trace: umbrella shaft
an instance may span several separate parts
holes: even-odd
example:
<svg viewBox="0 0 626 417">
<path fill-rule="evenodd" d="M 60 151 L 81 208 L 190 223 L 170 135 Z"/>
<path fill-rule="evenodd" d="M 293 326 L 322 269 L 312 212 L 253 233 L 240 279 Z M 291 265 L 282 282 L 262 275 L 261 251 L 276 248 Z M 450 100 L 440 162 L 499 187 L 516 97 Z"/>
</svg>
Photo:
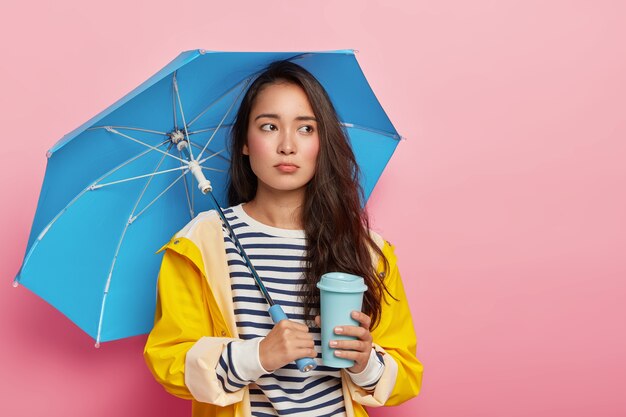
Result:
<svg viewBox="0 0 626 417">
<path fill-rule="evenodd" d="M 275 304 L 264 285 L 261 279 L 240 242 L 237 237 L 230 225 L 213 194 L 210 190 L 208 193 L 210 195 L 214 205 L 217 209 L 223 223 L 227 228 L 234 242 L 240 253 L 244 259 L 256 283 L 270 307 Z"/>
</svg>

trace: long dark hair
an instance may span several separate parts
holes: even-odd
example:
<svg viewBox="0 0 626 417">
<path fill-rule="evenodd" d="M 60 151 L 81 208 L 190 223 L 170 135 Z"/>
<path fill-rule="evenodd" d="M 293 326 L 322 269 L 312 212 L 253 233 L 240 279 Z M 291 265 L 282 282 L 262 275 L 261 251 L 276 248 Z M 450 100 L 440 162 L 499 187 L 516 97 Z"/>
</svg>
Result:
<svg viewBox="0 0 626 417">
<path fill-rule="evenodd" d="M 366 210 L 360 206 L 364 194 L 359 182 L 360 172 L 347 136 L 340 123 L 333 105 L 324 88 L 315 77 L 302 67 L 289 61 L 276 61 L 269 65 L 250 86 L 242 100 L 231 133 L 231 150 L 230 182 L 228 189 L 229 204 L 234 205 L 250 201 L 256 196 L 257 179 L 250 165 L 249 157 L 243 154 L 243 147 L 246 143 L 250 112 L 257 96 L 264 87 L 281 82 L 292 83 L 301 87 L 307 95 L 317 121 L 320 144 L 315 173 L 306 188 L 304 203 L 301 212 L 306 236 L 305 279 L 302 298 L 305 316 L 309 321 L 319 310 L 319 291 L 316 285 L 322 274 L 333 271 L 346 272 L 363 277 L 368 288 L 364 296 L 363 311 L 372 318 L 372 329 L 380 320 L 381 303 L 388 292 L 383 282 L 383 277 L 376 274 L 370 249 L 383 260 L 385 272 L 389 270 L 389 263 L 369 233 L 369 222 Z"/>
</svg>

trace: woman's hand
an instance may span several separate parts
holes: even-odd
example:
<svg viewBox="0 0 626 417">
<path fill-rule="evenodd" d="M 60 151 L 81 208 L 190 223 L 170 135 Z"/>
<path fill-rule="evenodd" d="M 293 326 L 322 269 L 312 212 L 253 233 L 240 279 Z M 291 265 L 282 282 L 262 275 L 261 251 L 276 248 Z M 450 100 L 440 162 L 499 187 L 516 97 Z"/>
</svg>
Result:
<svg viewBox="0 0 626 417">
<path fill-rule="evenodd" d="M 306 325 L 289 320 L 283 320 L 273 326 L 275 327 L 261 340 L 259 347 L 259 357 L 261 364 L 265 370 L 272 371 L 276 370 L 297 359 L 305 357 L 310 357 L 315 358 L 317 354 L 314 348 L 313 336 L 309 333 L 309 329 Z"/>
<path fill-rule="evenodd" d="M 369 316 L 359 311 L 353 311 L 351 316 L 360 323 L 360 326 L 347 325 L 335 327 L 334 332 L 336 334 L 351 336 L 355 336 L 358 340 L 333 340 L 329 342 L 330 347 L 335 349 L 335 355 L 342 358 L 354 360 L 355 365 L 347 369 L 353 373 L 359 373 L 364 370 L 369 360 L 371 353 L 373 339 L 369 330 L 371 321 Z M 316 316 L 315 319 L 316 324 L 321 327 L 320 316 Z"/>
</svg>

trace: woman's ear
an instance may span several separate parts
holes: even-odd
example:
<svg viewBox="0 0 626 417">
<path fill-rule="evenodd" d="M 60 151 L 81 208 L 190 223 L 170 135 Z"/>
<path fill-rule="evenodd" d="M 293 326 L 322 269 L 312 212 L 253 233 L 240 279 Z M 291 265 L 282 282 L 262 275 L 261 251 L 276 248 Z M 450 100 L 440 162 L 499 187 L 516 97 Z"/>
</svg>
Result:
<svg viewBox="0 0 626 417">
<path fill-rule="evenodd" d="M 247 144 L 244 144 L 243 147 L 243 155 L 249 155 L 249 150 Z"/>
</svg>

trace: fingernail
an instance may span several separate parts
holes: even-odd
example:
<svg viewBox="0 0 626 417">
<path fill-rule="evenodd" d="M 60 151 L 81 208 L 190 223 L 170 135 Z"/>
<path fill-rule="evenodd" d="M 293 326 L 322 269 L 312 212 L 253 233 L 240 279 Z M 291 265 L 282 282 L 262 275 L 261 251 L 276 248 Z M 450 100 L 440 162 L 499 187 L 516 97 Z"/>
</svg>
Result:
<svg viewBox="0 0 626 417">
<path fill-rule="evenodd" d="M 343 333 L 343 328 L 341 327 L 336 327 L 335 329 L 335 333 L 337 333 L 338 334 Z"/>
<path fill-rule="evenodd" d="M 352 317 L 357 318 L 359 313 L 357 311 L 353 311 L 352 313 Z"/>
<path fill-rule="evenodd" d="M 336 352 L 335 350 L 335 355 L 338 356 L 342 356 L 342 351 L 337 350 Z"/>
<path fill-rule="evenodd" d="M 329 347 L 336 347 L 337 345 L 337 341 L 330 341 L 329 345 L 331 346 Z"/>
</svg>

